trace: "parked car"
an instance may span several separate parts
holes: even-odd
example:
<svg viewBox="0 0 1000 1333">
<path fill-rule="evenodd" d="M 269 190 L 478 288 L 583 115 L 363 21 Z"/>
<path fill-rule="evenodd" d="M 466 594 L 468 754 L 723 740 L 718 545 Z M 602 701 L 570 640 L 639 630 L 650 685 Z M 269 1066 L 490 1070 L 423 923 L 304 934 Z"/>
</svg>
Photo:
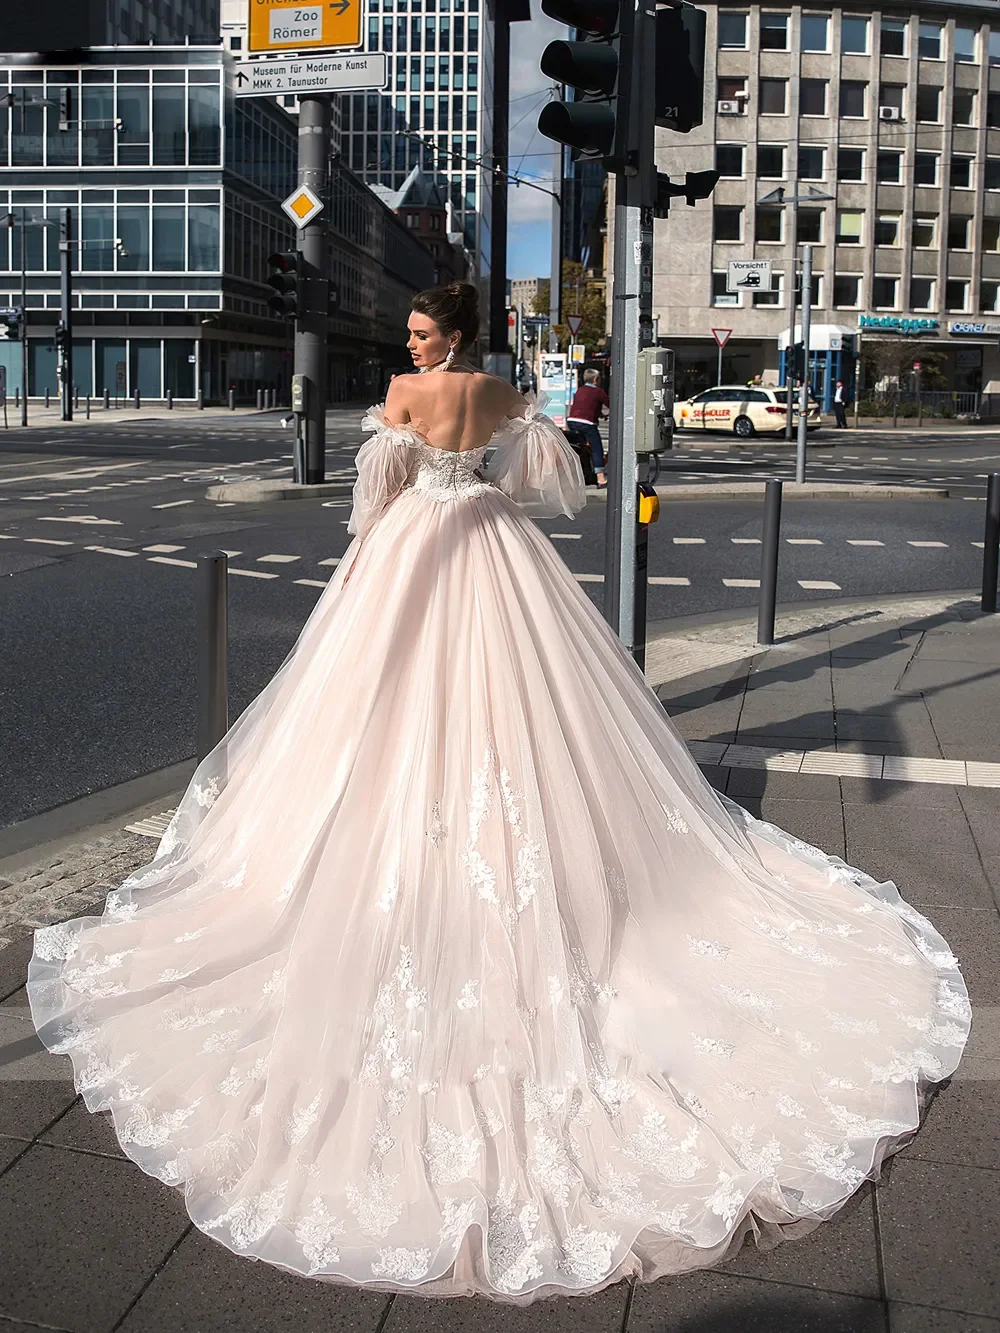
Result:
<svg viewBox="0 0 1000 1333">
<path fill-rule="evenodd" d="M 712 388 L 685 400 L 674 401 L 674 426 L 679 430 L 730 431 L 740 438 L 749 438 L 759 433 L 784 433 L 787 412 L 787 390 L 731 385 Z M 812 430 L 820 425 L 819 403 L 810 393 L 807 429 Z M 798 392 L 793 407 L 793 423 L 797 423 L 799 414 Z"/>
</svg>

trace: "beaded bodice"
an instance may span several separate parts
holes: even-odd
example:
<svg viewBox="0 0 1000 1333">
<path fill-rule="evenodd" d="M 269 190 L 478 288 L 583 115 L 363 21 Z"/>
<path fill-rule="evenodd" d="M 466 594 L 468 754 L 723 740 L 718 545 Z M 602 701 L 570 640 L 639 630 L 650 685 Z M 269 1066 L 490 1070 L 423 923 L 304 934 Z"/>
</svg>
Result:
<svg viewBox="0 0 1000 1333">
<path fill-rule="evenodd" d="M 431 446 L 421 442 L 413 442 L 413 452 L 405 487 L 418 491 L 427 498 L 438 501 L 447 501 L 482 493 L 491 489 L 491 484 L 481 477 L 480 470 L 489 445 L 470 450 L 453 451 Z"/>
</svg>

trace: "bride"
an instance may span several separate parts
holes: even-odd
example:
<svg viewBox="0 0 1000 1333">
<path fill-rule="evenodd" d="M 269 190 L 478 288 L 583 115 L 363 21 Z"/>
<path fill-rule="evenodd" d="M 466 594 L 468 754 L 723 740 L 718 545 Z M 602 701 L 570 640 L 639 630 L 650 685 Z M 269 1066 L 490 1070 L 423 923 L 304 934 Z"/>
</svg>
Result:
<svg viewBox="0 0 1000 1333">
<path fill-rule="evenodd" d="M 971 1015 L 958 963 L 939 934 L 896 890 L 747 814 L 711 789 L 635 665 L 529 515 L 574 514 L 586 501 L 577 457 L 541 409 L 464 359 L 480 323 L 474 288 L 461 283 L 415 296 L 407 343 L 419 374 L 394 379 L 385 405 L 366 416 L 350 530 L 355 538 L 277 674 L 198 767 L 151 862 L 109 895 L 103 914 L 37 930 L 28 981 L 31 1012 L 44 1045 L 69 1056 L 88 1110 L 110 1112 L 123 1151 L 146 1172 L 182 1190 L 194 1224 L 232 1250 L 318 1279 L 435 1296 L 480 1294 L 517 1303 L 715 1265 L 752 1234 L 759 1244 L 802 1234 L 832 1216 L 917 1129 L 926 1090 L 957 1067 Z"/>
</svg>

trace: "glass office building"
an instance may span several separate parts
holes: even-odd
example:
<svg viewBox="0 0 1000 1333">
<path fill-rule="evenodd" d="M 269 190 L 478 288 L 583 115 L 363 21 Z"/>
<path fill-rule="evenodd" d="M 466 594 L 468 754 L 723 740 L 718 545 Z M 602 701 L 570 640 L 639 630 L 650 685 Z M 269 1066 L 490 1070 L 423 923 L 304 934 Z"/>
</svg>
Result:
<svg viewBox="0 0 1000 1333">
<path fill-rule="evenodd" d="M 493 19 L 486 0 L 451 0 L 369 0 L 366 48 L 387 55 L 388 79 L 385 91 L 342 97 L 341 130 L 343 159 L 364 180 L 398 191 L 414 167 L 447 182 L 448 195 L 467 247 L 475 256 L 479 278 L 488 274 L 491 239 L 492 176 L 485 166 L 492 150 Z"/>
<path fill-rule="evenodd" d="M 147 45 L 76 52 L 63 65 L 24 56 L 0 57 L 0 94 L 13 93 L 13 107 L 0 111 L 0 215 L 12 221 L 0 230 L 0 305 L 21 305 L 21 264 L 26 268 L 30 395 L 57 392 L 55 330 L 59 314 L 59 218 L 68 208 L 72 224 L 74 379 L 80 394 L 131 396 L 193 398 L 200 387 L 207 401 L 223 400 L 231 386 L 244 401 L 259 388 L 286 390 L 291 370 L 291 326 L 268 312 L 267 255 L 293 246 L 293 228 L 279 207 L 296 183 L 297 123 L 269 98 L 234 99 L 226 88 L 221 46 L 152 47 Z M 334 399 L 369 383 L 378 388 L 385 367 L 395 367 L 410 294 L 433 280 L 433 257 L 346 167 L 334 167 L 331 194 L 331 247 L 340 307 L 329 323 L 330 384 Z M 0 341 L 0 356 L 11 396 L 22 387 L 20 346 Z M 69 127 L 60 130 L 60 100 L 69 93 Z"/>
</svg>

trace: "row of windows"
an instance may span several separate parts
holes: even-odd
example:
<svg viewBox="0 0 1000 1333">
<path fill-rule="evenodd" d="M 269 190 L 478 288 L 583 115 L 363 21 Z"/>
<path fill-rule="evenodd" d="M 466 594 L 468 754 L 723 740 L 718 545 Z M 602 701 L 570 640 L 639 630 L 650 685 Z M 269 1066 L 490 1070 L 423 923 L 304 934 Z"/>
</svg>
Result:
<svg viewBox="0 0 1000 1333">
<path fill-rule="evenodd" d="M 822 78 L 804 78 L 795 81 L 798 89 L 798 114 L 802 117 L 824 117 L 831 114 L 829 93 L 830 81 Z M 839 85 L 838 108 L 840 118 L 868 119 L 870 112 L 870 83 L 857 80 L 841 80 Z M 762 77 L 758 85 L 758 115 L 788 115 L 790 79 Z M 918 85 L 912 92 L 915 121 L 923 123 L 943 123 L 944 88 L 936 85 Z M 749 109 L 748 79 L 744 76 L 719 78 L 717 87 L 719 101 L 735 101 L 740 109 L 738 114 L 746 114 Z M 953 94 L 953 124 L 972 126 L 975 122 L 977 90 L 956 88 Z M 907 86 L 902 84 L 878 84 L 878 109 L 889 108 L 898 113 L 895 119 L 903 120 L 907 101 Z M 988 93 L 986 105 L 986 126 L 1000 129 L 1000 93 Z"/>
<path fill-rule="evenodd" d="M 943 23 L 882 17 L 879 47 L 882 55 L 908 56 L 916 37 L 916 53 L 920 59 L 943 60 L 946 54 L 946 28 Z M 840 22 L 840 49 L 843 54 L 871 54 L 873 37 L 871 18 L 861 15 L 842 15 Z M 831 51 L 832 17 L 827 15 L 804 13 L 801 18 L 799 47 L 801 51 L 826 53 Z M 762 50 L 785 51 L 790 50 L 790 14 L 764 11 L 760 17 L 760 46 Z M 718 18 L 718 44 L 721 49 L 748 49 L 749 17 L 747 13 L 720 11 Z M 980 28 L 957 24 L 953 31 L 951 57 L 955 62 L 976 63 L 980 58 Z M 1000 64 L 1000 32 L 990 30 L 987 46 L 990 64 Z"/>
<path fill-rule="evenodd" d="M 387 83 L 396 91 L 426 92 L 447 91 L 465 91 L 476 92 L 479 88 L 479 65 L 477 56 L 464 57 L 441 55 L 436 56 L 424 56 L 396 57 L 393 70 L 393 59 L 389 57 Z"/>
<path fill-rule="evenodd" d="M 978 304 L 971 305 L 972 283 L 967 278 L 947 279 L 944 284 L 943 305 L 937 302 L 937 281 L 932 278 L 912 276 L 908 279 L 892 276 L 875 275 L 869 281 L 870 299 L 864 300 L 865 281 L 860 274 L 834 275 L 832 308 L 848 309 L 899 310 L 901 293 L 906 291 L 909 299 L 905 308 L 914 311 L 934 311 L 942 308 L 949 313 L 967 313 L 971 311 L 994 313 L 1000 308 L 1000 281 L 985 280 L 979 284 Z M 741 294 L 727 292 L 727 272 L 717 271 L 712 273 L 712 306 L 738 306 L 742 304 Z M 773 291 L 752 294 L 753 306 L 783 306 L 785 302 L 785 274 L 772 272 Z M 813 273 L 810 306 L 816 309 L 826 308 L 824 275 Z M 800 307 L 802 297 L 801 280 L 796 278 L 796 305 Z"/>
<path fill-rule="evenodd" d="M 179 202 L 86 204 L 71 211 L 75 242 L 74 268 L 83 272 L 218 272 L 220 268 L 220 204 L 183 203 L 183 191 L 153 191 L 154 196 L 178 194 Z M 16 224 L 0 233 L 0 270 L 16 271 L 22 267 L 22 244 L 25 267 L 32 272 L 59 271 L 59 226 L 43 226 L 43 217 L 58 225 L 61 209 L 50 207 L 25 213 L 26 225 Z"/>
<path fill-rule="evenodd" d="M 149 82 L 149 71 L 131 71 L 146 76 L 143 83 L 112 82 L 113 71 L 105 70 L 105 82 L 78 84 L 78 74 L 69 71 L 59 83 L 50 78 L 44 88 L 16 84 L 13 89 L 13 107 L 0 109 L 0 166 L 197 166 L 220 165 L 221 137 L 221 95 L 217 71 L 189 71 L 190 75 L 211 74 L 212 83 L 184 82 L 184 70 L 154 71 L 180 76 L 176 82 Z"/>
<path fill-rule="evenodd" d="M 743 207 L 716 205 L 713 212 L 713 240 L 724 243 L 745 241 L 745 211 Z M 754 214 L 754 239 L 761 244 L 782 244 L 786 241 L 785 208 L 756 207 Z M 801 207 L 796 214 L 796 243 L 825 244 L 829 217 L 824 209 Z M 835 215 L 834 242 L 838 245 L 861 245 L 864 240 L 866 213 L 857 210 L 837 209 Z M 896 212 L 880 212 L 872 216 L 872 239 L 877 247 L 900 247 L 903 243 L 903 214 Z M 948 250 L 969 250 L 974 248 L 974 218 L 972 214 L 950 213 L 945 234 Z M 911 226 L 911 245 L 918 249 L 937 249 L 942 238 L 939 234 L 941 219 L 935 214 L 915 214 Z M 983 218 L 980 235 L 983 251 L 1000 252 L 1000 218 Z"/>
<path fill-rule="evenodd" d="M 421 18 L 417 16 L 392 18 L 383 16 L 381 23 L 377 17 L 371 16 L 368 22 L 368 49 L 388 52 L 436 52 L 477 52 L 479 48 L 479 21 L 477 16 L 469 16 L 467 24 L 464 17 L 438 16 Z"/>
<path fill-rule="evenodd" d="M 798 147 L 795 163 L 795 178 L 802 181 L 826 181 L 833 151 L 824 146 L 803 144 Z M 757 144 L 757 179 L 785 180 L 789 178 L 789 151 L 786 145 Z M 903 150 L 879 149 L 875 154 L 875 181 L 881 184 L 905 184 L 905 163 Z M 866 149 L 841 148 L 836 150 L 836 182 L 857 183 L 865 181 Z M 745 176 L 745 144 L 717 144 L 716 149 L 716 168 L 723 178 L 739 179 Z M 941 176 L 942 155 L 931 152 L 916 152 L 913 159 L 912 183 L 917 186 L 937 186 L 943 183 Z M 975 188 L 975 157 L 956 154 L 950 157 L 948 164 L 948 182 L 952 188 Z M 987 157 L 984 166 L 984 186 L 986 190 L 1000 190 L 1000 158 Z"/>
<path fill-rule="evenodd" d="M 431 13 L 477 13 L 479 9 L 479 0 L 380 0 L 369 0 L 368 8 L 370 13 L 378 13 L 380 9 L 384 12 L 394 12 L 404 14 L 408 12 L 418 13 L 422 12 Z"/>
<path fill-rule="evenodd" d="M 297 183 L 297 139 L 294 127 L 278 121 L 263 99 L 237 98 L 226 117 L 226 167 L 278 200 L 287 197 Z"/>
<path fill-rule="evenodd" d="M 385 133 L 405 130 L 478 131 L 478 98 L 474 96 L 447 95 L 403 98 L 399 97 L 394 99 L 376 94 L 354 95 L 345 109 L 342 129 L 357 132 L 374 133 L 380 129 Z"/>
<path fill-rule="evenodd" d="M 72 293 L 71 305 L 75 309 L 93 310 L 108 309 L 198 310 L 197 311 L 221 309 L 221 295 L 217 293 L 168 293 L 140 294 L 119 292 L 115 293 L 85 293 Z M 26 302 L 29 309 L 41 309 L 58 310 L 62 301 L 58 293 L 47 294 L 28 292 Z M 0 293 L 0 305 L 21 305 L 21 295 L 19 291 L 8 293 Z"/>
</svg>

